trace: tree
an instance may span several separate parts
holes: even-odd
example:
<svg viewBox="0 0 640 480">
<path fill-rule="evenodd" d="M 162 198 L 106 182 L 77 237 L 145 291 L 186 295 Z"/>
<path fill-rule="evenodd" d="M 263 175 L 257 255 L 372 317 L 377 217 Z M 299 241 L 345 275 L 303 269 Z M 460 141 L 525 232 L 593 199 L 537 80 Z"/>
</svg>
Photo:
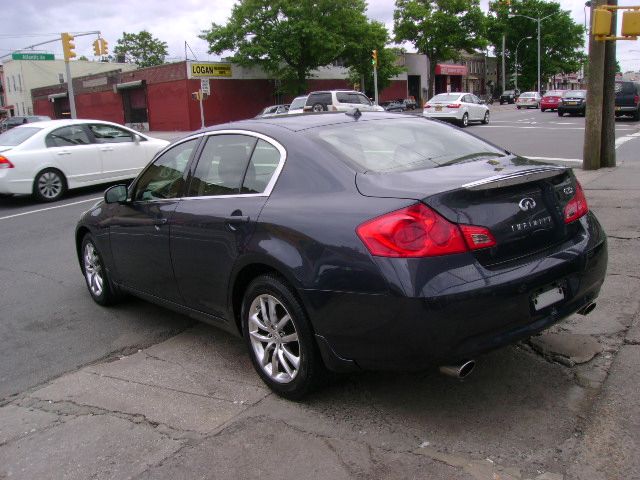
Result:
<svg viewBox="0 0 640 480">
<path fill-rule="evenodd" d="M 485 17 L 479 5 L 479 0 L 396 0 L 394 15 L 394 25 L 395 41 L 399 43 L 405 41 L 413 43 L 417 51 L 422 54 L 426 54 L 429 59 L 430 72 L 429 79 L 429 93 L 434 94 L 435 74 L 435 67 L 438 62 L 449 60 L 458 60 L 461 56 L 461 52 L 465 51 L 471 53 L 478 49 L 484 49 L 487 43 L 485 39 Z"/>
<path fill-rule="evenodd" d="M 83 55 L 78 58 L 78 61 L 89 61 L 89 59 L 85 56 Z"/>
<path fill-rule="evenodd" d="M 390 41 L 388 31 L 384 25 L 377 21 L 368 21 L 364 26 L 364 30 L 357 35 L 360 41 L 349 46 L 348 50 L 342 56 L 349 68 L 349 80 L 353 83 L 360 83 L 365 79 L 365 85 L 361 86 L 370 97 L 374 96 L 373 68 L 372 59 L 372 51 L 377 50 L 378 61 L 377 68 L 377 76 L 378 90 L 380 91 L 390 85 L 392 77 L 401 73 L 404 69 L 396 63 L 401 52 L 399 50 L 385 47 Z"/>
<path fill-rule="evenodd" d="M 121 55 L 125 56 L 125 61 L 134 63 L 141 67 L 145 67 L 163 64 L 166 56 L 168 56 L 167 43 L 155 38 L 148 32 L 148 31 L 144 30 L 137 34 L 123 32 L 122 38 L 118 39 L 117 44 L 114 49 L 114 53 L 116 58 Z"/>
<path fill-rule="evenodd" d="M 511 78 L 515 71 L 515 51 L 519 42 L 518 53 L 519 74 L 518 85 L 520 89 L 535 90 L 537 81 L 537 21 L 515 15 L 523 15 L 534 18 L 550 16 L 541 22 L 541 82 L 544 86 L 549 78 L 557 74 L 577 73 L 586 59 L 582 50 L 584 43 L 584 27 L 573 21 L 569 11 L 561 10 L 559 3 L 540 0 L 512 0 L 510 7 L 504 3 L 492 3 L 488 21 L 487 35 L 491 44 L 495 46 L 496 55 L 501 56 L 502 35 L 505 34 L 505 54 L 507 66 L 507 78 Z"/>
<path fill-rule="evenodd" d="M 284 89 L 292 93 L 306 92 L 306 81 L 312 70 L 328 65 L 345 56 L 349 57 L 361 40 L 360 34 L 367 30 L 366 5 L 365 0 L 240 0 L 232 9 L 227 25 L 212 24 L 211 29 L 203 31 L 200 37 L 209 43 L 209 53 L 221 54 L 227 51 L 233 52 L 231 60 L 243 66 L 259 65 L 284 83 Z"/>
</svg>

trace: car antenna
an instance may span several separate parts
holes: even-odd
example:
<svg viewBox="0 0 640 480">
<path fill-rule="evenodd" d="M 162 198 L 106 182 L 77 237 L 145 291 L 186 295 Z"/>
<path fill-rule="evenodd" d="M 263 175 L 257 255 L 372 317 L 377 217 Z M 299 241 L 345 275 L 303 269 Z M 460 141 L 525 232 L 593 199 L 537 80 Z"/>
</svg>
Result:
<svg viewBox="0 0 640 480">
<path fill-rule="evenodd" d="M 356 120 L 358 120 L 361 116 L 362 114 L 358 108 L 353 108 L 345 112 L 345 114 L 352 117 Z"/>
</svg>

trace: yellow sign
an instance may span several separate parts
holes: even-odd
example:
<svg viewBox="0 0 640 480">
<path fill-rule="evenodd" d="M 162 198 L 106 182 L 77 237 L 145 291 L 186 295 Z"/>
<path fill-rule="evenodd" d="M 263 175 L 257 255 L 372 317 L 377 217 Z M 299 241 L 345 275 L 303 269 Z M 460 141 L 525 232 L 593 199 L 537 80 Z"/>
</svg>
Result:
<svg viewBox="0 0 640 480">
<path fill-rule="evenodd" d="M 188 78 L 209 78 L 228 77 L 232 77 L 232 68 L 231 64 L 207 62 L 189 62 L 187 67 L 188 69 Z"/>
</svg>

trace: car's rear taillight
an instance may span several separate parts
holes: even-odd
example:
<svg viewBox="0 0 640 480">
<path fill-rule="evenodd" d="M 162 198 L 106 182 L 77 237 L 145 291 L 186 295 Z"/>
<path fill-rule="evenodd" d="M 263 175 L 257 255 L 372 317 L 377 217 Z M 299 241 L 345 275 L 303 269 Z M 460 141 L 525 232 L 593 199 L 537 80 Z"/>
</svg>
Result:
<svg viewBox="0 0 640 480">
<path fill-rule="evenodd" d="M 640 96 L 636 95 L 634 97 L 634 104 L 638 105 L 640 102 Z"/>
<path fill-rule="evenodd" d="M 495 240 L 487 228 L 481 227 L 453 224 L 425 205 L 419 203 L 399 210 L 386 214 L 364 223 L 357 227 L 356 232 L 372 255 L 387 257 L 426 257 L 462 253 L 472 249 L 486 248 L 495 245 Z"/>
<path fill-rule="evenodd" d="M 584 192 L 579 182 L 576 179 L 576 184 L 575 193 L 571 200 L 567 204 L 564 209 L 564 222 L 569 223 L 578 219 L 584 215 L 589 211 Z"/>
<path fill-rule="evenodd" d="M 332 106 L 327 106 L 329 107 L 328 110 L 331 111 L 338 111 L 338 108 L 336 106 L 330 105 Z"/>
<path fill-rule="evenodd" d="M 1 155 L 0 156 L 0 169 L 3 169 L 14 168 L 14 166 L 9 159 Z"/>
<path fill-rule="evenodd" d="M 424 108 L 429 109 L 427 108 L 431 108 L 431 105 L 427 103 L 425 103 L 424 106 Z"/>
<path fill-rule="evenodd" d="M 451 103 L 453 104 L 449 104 L 448 103 L 447 108 L 457 108 L 461 107 L 461 104 L 459 103 Z"/>
</svg>

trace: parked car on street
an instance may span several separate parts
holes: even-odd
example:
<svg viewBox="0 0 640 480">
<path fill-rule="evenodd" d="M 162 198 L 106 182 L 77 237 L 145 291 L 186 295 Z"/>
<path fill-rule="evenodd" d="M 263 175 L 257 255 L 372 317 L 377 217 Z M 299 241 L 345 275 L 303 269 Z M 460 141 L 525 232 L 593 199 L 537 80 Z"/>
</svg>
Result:
<svg viewBox="0 0 640 480">
<path fill-rule="evenodd" d="M 321 111 L 347 111 L 356 108 L 362 111 L 385 111 L 382 107 L 373 103 L 367 96 L 360 92 L 349 90 L 330 90 L 326 91 L 316 91 L 309 94 L 303 111 L 323 112 Z"/>
<path fill-rule="evenodd" d="M 438 94 L 433 97 L 424 105 L 423 114 L 426 117 L 455 122 L 462 127 L 466 127 L 470 121 L 478 121 L 484 124 L 489 123 L 490 115 L 490 111 L 488 106 L 481 102 L 479 98 L 473 94 L 456 92 L 457 93 L 444 93 Z"/>
<path fill-rule="evenodd" d="M 557 110 L 558 116 L 562 117 L 566 112 L 570 115 L 580 115 L 585 116 L 586 110 L 586 100 L 587 90 L 566 90 L 564 93 Z"/>
<path fill-rule="evenodd" d="M 499 102 L 501 106 L 503 103 L 514 104 L 518 97 L 521 91 L 517 90 L 505 90 L 500 96 Z"/>
<path fill-rule="evenodd" d="M 564 92 L 563 90 L 552 90 L 545 92 L 540 102 L 540 108 L 541 112 L 548 110 L 556 110 L 561 102 L 562 96 Z"/>
<path fill-rule="evenodd" d="M 48 202 L 58 200 L 69 189 L 134 178 L 158 151 L 165 147 L 169 142 L 151 137 L 114 123 L 95 120 L 52 120 L 19 126 L 0 135 L 0 195 L 31 194 L 38 200 Z"/>
<path fill-rule="evenodd" d="M 75 241 L 79 263 L 91 297 L 101 305 L 113 304 L 127 292 L 220 327 L 242 337 L 258 375 L 275 393 L 298 399 L 315 387 L 326 369 L 344 371 L 387 369 L 412 370 L 447 364 L 443 370 L 461 378 L 472 370 L 476 355 L 533 335 L 574 313 L 591 311 L 602 284 L 607 264 L 606 237 L 596 217 L 589 211 L 583 190 L 571 169 L 521 158 L 451 126 L 417 116 L 352 112 L 274 117 L 215 126 L 183 138 L 158 154 L 130 185 L 115 185 L 106 190 L 104 200 L 84 214 L 77 225 Z"/>
<path fill-rule="evenodd" d="M 394 112 L 403 112 L 407 110 L 406 106 L 404 102 L 396 101 L 384 101 L 386 102 L 381 102 L 380 105 L 385 111 Z"/>
<path fill-rule="evenodd" d="M 9 117 L 0 123 L 0 131 L 4 132 L 8 130 L 24 124 L 42 121 L 51 120 L 51 118 L 47 116 L 35 115 L 29 116 L 19 116 Z"/>
<path fill-rule="evenodd" d="M 308 95 L 302 95 L 304 96 L 299 96 L 293 99 L 290 105 L 287 114 L 296 114 L 303 113 L 304 106 L 305 106 Z"/>
<path fill-rule="evenodd" d="M 615 113 L 616 117 L 627 115 L 632 117 L 632 119 L 636 121 L 640 120 L 640 82 L 624 81 L 617 81 L 615 84 Z"/>
<path fill-rule="evenodd" d="M 536 109 L 540 107 L 541 99 L 541 95 L 537 92 L 524 92 L 517 98 L 516 103 L 517 109 L 526 108 L 536 108 Z"/>
<path fill-rule="evenodd" d="M 255 118 L 261 118 L 279 115 L 287 114 L 290 106 L 289 104 L 282 104 L 278 105 L 275 105 L 264 108 Z"/>
<path fill-rule="evenodd" d="M 410 98 L 400 99 L 396 100 L 401 103 L 405 105 L 405 110 L 415 110 L 418 106 L 416 101 L 415 98 L 411 97 Z"/>
</svg>

